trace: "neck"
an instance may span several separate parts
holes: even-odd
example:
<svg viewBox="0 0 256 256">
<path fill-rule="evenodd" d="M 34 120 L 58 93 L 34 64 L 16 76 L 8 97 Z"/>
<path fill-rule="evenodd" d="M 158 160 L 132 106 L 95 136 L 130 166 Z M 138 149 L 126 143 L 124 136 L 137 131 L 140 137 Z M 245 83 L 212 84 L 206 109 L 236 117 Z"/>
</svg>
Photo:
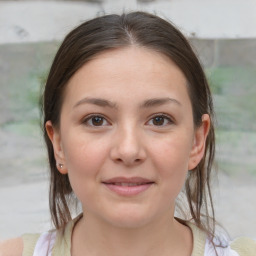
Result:
<svg viewBox="0 0 256 256">
<path fill-rule="evenodd" d="M 126 256 L 151 256 L 159 255 L 163 256 L 168 255 L 176 255 L 183 256 L 191 255 L 192 249 L 192 234 L 189 228 L 176 221 L 172 216 L 168 215 L 169 216 L 162 217 L 155 223 L 137 228 L 124 228 L 116 227 L 107 223 L 101 223 L 100 221 L 88 216 L 83 217 L 77 224 L 74 229 L 72 237 L 72 254 L 77 256 L 84 255 L 101 256 L 99 255 Z"/>
</svg>

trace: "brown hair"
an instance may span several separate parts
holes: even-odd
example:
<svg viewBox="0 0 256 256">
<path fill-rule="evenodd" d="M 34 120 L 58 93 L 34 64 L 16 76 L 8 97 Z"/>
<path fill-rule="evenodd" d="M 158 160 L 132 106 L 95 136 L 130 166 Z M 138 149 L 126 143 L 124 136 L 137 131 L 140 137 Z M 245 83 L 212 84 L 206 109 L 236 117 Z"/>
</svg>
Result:
<svg viewBox="0 0 256 256">
<path fill-rule="evenodd" d="M 93 57 L 98 54 L 108 50 L 136 45 L 154 50 L 168 56 L 181 70 L 184 74 L 187 80 L 188 90 L 192 105 L 194 122 L 195 127 L 200 126 L 202 115 L 208 113 L 212 121 L 214 117 L 211 93 L 203 70 L 199 62 L 190 45 L 181 32 L 170 23 L 159 17 L 154 15 L 142 12 L 133 12 L 128 14 L 116 15 L 107 15 L 93 19 L 82 24 L 69 33 L 64 40 L 56 55 L 49 73 L 43 97 L 44 135 L 48 151 L 51 175 L 49 200 L 52 219 L 54 224 L 57 229 L 64 226 L 71 218 L 71 210 L 72 203 L 76 202 L 76 198 L 72 190 L 69 180 L 68 175 L 62 175 L 57 169 L 52 144 L 48 137 L 45 127 L 45 123 L 50 119 L 55 127 L 59 126 L 61 108 L 66 84 L 75 72 Z M 215 141 L 214 128 L 212 122 L 206 143 L 206 151 L 205 155 L 199 164 L 194 170 L 190 170 L 185 184 L 185 191 L 190 211 L 190 215 L 198 227 L 207 232 L 213 239 L 215 222 L 210 186 L 210 175 L 214 158 L 215 150 Z"/>
</svg>

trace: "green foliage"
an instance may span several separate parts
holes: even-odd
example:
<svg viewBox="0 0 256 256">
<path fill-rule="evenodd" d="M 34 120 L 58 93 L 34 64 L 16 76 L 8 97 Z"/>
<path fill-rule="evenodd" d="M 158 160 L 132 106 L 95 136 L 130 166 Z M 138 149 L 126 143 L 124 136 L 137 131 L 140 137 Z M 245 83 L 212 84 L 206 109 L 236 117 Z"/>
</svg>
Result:
<svg viewBox="0 0 256 256">
<path fill-rule="evenodd" d="M 214 95 L 215 111 L 216 109 L 218 123 L 218 127 L 225 130 L 248 131 L 256 131 L 256 106 L 256 67 L 219 67 L 206 70 L 206 71 L 211 88 Z"/>
<path fill-rule="evenodd" d="M 215 109 L 218 123 L 217 130 L 217 159 L 220 169 L 227 172 L 232 175 L 238 173 L 247 172 L 256 176 L 256 71 L 256 67 L 240 67 L 218 67 L 207 69 L 206 72 L 214 98 Z M 39 136 L 40 132 L 39 125 L 40 121 L 39 102 L 41 96 L 42 86 L 44 86 L 50 65 L 59 43 L 41 43 L 17 45 L 18 51 L 14 51 L 11 47 L 9 51 L 14 54 L 8 56 L 8 62 L 11 67 L 10 73 L 2 75 L 0 77 L 2 100 L 4 100 L 6 122 L 1 125 L 1 128 L 22 136 Z M 3 63 L 7 63 L 7 60 L 3 61 Z"/>
</svg>

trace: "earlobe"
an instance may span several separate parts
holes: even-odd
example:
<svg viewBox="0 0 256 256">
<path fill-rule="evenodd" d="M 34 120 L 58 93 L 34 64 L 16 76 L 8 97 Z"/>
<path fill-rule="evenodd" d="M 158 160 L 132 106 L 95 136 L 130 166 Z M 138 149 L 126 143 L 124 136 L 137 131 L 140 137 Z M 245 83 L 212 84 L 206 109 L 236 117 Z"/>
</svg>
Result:
<svg viewBox="0 0 256 256">
<path fill-rule="evenodd" d="M 209 132 L 210 126 L 210 118 L 208 114 L 204 114 L 202 117 L 202 124 L 197 128 L 195 132 L 193 145 L 191 150 L 190 155 L 188 170 L 193 170 L 199 163 L 203 157 L 205 153 L 205 148 L 207 136 Z"/>
<path fill-rule="evenodd" d="M 51 141 L 53 146 L 54 154 L 56 162 L 56 167 L 59 171 L 59 172 L 63 174 L 67 174 L 67 170 L 65 166 L 65 159 L 64 154 L 61 143 L 61 138 L 59 130 L 57 129 L 53 126 L 51 121 L 47 121 L 45 125 L 46 130 L 49 138 Z"/>
</svg>

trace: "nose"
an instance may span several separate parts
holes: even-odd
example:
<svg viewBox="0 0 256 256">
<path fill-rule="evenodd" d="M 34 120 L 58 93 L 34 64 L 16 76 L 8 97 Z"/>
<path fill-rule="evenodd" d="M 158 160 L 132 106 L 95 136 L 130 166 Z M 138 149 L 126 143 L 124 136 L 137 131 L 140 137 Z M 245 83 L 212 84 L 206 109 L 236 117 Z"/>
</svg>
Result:
<svg viewBox="0 0 256 256">
<path fill-rule="evenodd" d="M 146 158 L 146 151 L 144 145 L 145 142 L 142 137 L 138 130 L 134 127 L 126 127 L 128 126 L 121 128 L 117 129 L 117 131 L 114 136 L 112 143 L 113 146 L 112 146 L 110 154 L 112 160 L 119 163 L 122 163 L 127 166 L 131 166 L 139 164 L 143 162 Z"/>
</svg>

